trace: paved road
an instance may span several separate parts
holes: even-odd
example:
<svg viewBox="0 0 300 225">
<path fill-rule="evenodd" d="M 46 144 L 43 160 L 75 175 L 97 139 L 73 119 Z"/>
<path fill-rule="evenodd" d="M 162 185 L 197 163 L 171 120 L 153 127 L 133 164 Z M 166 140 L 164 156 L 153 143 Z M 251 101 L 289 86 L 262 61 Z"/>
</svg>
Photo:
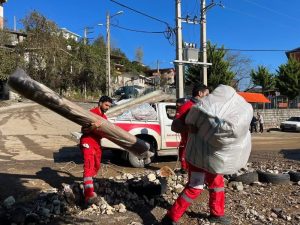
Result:
<svg viewBox="0 0 300 225">
<path fill-rule="evenodd" d="M 81 128 L 76 124 L 41 106 L 33 103 L 18 103 L 11 106 L 0 108 L 0 181 L 1 185 L 0 190 L 0 201 L 9 195 L 13 195 L 19 199 L 27 199 L 36 194 L 37 191 L 60 186 L 62 182 L 71 182 L 75 180 L 81 180 L 82 170 L 81 156 L 76 141 L 71 138 L 70 131 L 77 131 Z M 293 133 L 271 132 L 273 133 L 253 134 L 253 150 L 251 160 L 264 159 L 271 160 L 273 152 L 281 152 L 283 157 L 300 160 L 300 133 Z M 121 162 L 111 160 L 111 153 L 105 153 L 103 166 L 99 177 L 108 177 L 123 172 L 136 172 L 138 169 L 131 168 Z M 164 165 L 168 165 L 174 168 L 176 163 L 176 158 L 172 157 L 163 157 L 157 162 L 152 164 L 152 169 L 157 169 Z M 85 104 L 83 108 L 89 108 L 92 104 Z"/>
</svg>

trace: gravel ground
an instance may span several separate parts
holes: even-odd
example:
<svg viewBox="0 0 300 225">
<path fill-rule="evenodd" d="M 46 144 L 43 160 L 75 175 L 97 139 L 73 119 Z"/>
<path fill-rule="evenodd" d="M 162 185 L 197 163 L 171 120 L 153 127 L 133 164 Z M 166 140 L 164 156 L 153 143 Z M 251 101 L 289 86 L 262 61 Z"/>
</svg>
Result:
<svg viewBox="0 0 300 225">
<path fill-rule="evenodd" d="M 70 131 L 78 130 L 78 126 L 53 113 L 46 109 L 31 103 L 18 103 L 0 102 L 6 106 L 0 108 L 0 184 L 0 224 L 112 224 L 128 225 L 149 224 L 158 224 L 161 219 L 180 192 L 186 180 L 186 176 L 178 176 L 172 175 L 166 179 L 168 183 L 168 188 L 164 194 L 155 196 L 153 192 L 159 191 L 162 186 L 156 178 L 163 179 L 155 172 L 165 165 L 174 168 L 176 163 L 174 158 L 163 158 L 153 164 L 147 169 L 133 169 L 122 163 L 114 162 L 109 154 L 104 160 L 102 168 L 97 180 L 97 191 L 99 198 L 99 204 L 86 209 L 82 204 L 81 197 L 81 168 L 80 155 L 76 146 L 76 142 L 70 138 Z M 285 184 L 272 184 L 261 182 L 256 182 L 249 184 L 233 182 L 229 176 L 226 191 L 226 214 L 232 218 L 232 224 L 300 224 L 300 183 L 290 181 Z M 249 167 L 239 172 L 244 173 L 258 170 L 281 174 L 290 171 L 300 171 L 300 133 L 275 133 L 253 134 L 253 147 Z M 209 193 L 205 190 L 201 196 L 195 201 L 178 224 L 209 224 L 205 218 L 210 213 L 207 205 Z M 137 188 L 133 190 L 129 188 L 134 180 L 139 184 L 144 185 L 144 194 L 140 194 Z M 92 104 L 82 104 L 86 108 L 90 108 Z M 70 194 L 70 188 L 74 196 Z"/>
</svg>

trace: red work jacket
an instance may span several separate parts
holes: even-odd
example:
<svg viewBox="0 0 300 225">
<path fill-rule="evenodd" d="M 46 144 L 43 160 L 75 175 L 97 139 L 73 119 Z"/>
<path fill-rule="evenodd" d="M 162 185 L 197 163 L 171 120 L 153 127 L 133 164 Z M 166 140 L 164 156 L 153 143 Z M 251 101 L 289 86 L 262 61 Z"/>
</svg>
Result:
<svg viewBox="0 0 300 225">
<path fill-rule="evenodd" d="M 196 102 L 196 100 L 195 99 L 191 99 L 178 108 L 177 113 L 176 111 L 175 119 L 179 119 L 185 122 L 186 115 L 187 115 L 190 109 Z M 186 147 L 186 145 L 188 137 L 188 132 L 182 132 L 181 135 L 180 147 Z"/>
</svg>

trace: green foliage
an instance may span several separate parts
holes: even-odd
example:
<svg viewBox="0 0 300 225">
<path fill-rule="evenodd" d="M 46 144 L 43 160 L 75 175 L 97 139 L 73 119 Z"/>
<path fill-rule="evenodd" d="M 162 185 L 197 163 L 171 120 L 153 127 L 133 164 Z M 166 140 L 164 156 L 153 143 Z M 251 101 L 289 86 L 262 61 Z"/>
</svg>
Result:
<svg viewBox="0 0 300 225">
<path fill-rule="evenodd" d="M 286 64 L 282 64 L 279 68 L 277 72 L 278 73 L 276 79 L 276 85 L 279 90 L 281 94 L 288 96 L 290 99 L 294 99 L 296 96 L 300 95 L 300 62 L 295 61 L 297 60 L 290 59 Z"/>
<path fill-rule="evenodd" d="M 250 77 L 251 75 L 251 80 L 255 86 L 256 85 L 261 86 L 262 90 L 262 93 L 265 94 L 270 91 L 274 90 L 275 84 L 275 77 L 269 72 L 268 68 L 265 67 L 261 65 L 262 66 L 258 66 L 257 70 L 251 70 Z"/>
<path fill-rule="evenodd" d="M 67 89 L 71 81 L 71 59 L 70 61 L 71 54 L 67 52 L 67 40 L 63 38 L 57 26 L 54 22 L 48 20 L 38 12 L 34 11 L 28 16 L 22 20 L 27 36 L 25 40 L 19 47 L 24 56 L 28 57 L 26 68 L 27 72 L 35 79 L 46 84 L 51 88 L 61 91 Z"/>
<path fill-rule="evenodd" d="M 16 68 L 19 62 L 20 64 L 20 61 L 21 63 L 20 58 L 16 52 L 14 50 L 7 47 L 6 46 L 10 44 L 10 39 L 9 35 L 6 30 L 0 30 L 0 77 L 0 81 L 6 81 L 8 77 L 8 75 L 12 73 Z"/>
<path fill-rule="evenodd" d="M 137 62 L 142 63 L 143 62 L 143 58 L 144 54 L 143 49 L 142 47 L 138 47 L 135 51 L 135 57 Z"/>
<path fill-rule="evenodd" d="M 229 62 L 225 60 L 226 51 L 223 46 L 221 48 L 217 48 L 217 45 L 213 45 L 208 42 L 207 45 L 207 56 L 208 62 L 212 63 L 212 66 L 209 66 L 207 71 L 208 75 L 208 86 L 210 86 L 214 88 L 218 86 L 220 84 L 231 85 L 235 75 L 230 69 L 231 66 Z M 192 65 L 188 67 L 187 72 L 187 78 L 193 82 L 199 82 L 203 80 L 203 76 L 201 72 L 202 70 L 202 66 L 198 65 Z"/>
<path fill-rule="evenodd" d="M 22 66 L 32 78 L 63 94 L 66 92 L 73 93 L 76 91 L 83 93 L 84 89 L 88 93 L 97 94 L 102 94 L 106 92 L 106 44 L 104 38 L 101 36 L 91 43 L 85 45 L 81 42 L 77 42 L 71 39 L 65 39 L 55 22 L 49 20 L 37 11 L 33 11 L 22 20 L 27 38 L 14 49 L 9 49 L 2 47 L 10 42 L 9 37 L 4 35 L 4 32 L 0 32 L 0 80 L 6 80 L 8 76 L 18 66 Z M 116 76 L 116 72 L 113 65 L 115 63 L 119 63 L 124 65 L 126 71 L 131 71 L 139 73 L 143 73 L 146 68 L 140 64 L 130 62 L 124 53 L 118 48 L 111 49 L 111 56 L 118 56 L 118 60 L 111 59 L 111 71 L 112 77 Z"/>
</svg>

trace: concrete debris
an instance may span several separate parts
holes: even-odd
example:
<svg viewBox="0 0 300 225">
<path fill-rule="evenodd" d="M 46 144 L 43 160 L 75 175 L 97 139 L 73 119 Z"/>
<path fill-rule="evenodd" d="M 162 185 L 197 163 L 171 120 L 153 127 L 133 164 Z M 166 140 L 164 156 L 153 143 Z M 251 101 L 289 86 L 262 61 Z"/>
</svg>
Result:
<svg viewBox="0 0 300 225">
<path fill-rule="evenodd" d="M 134 174 L 128 173 L 124 173 L 115 177 L 96 179 L 94 183 L 95 191 L 98 195 L 96 203 L 86 208 L 84 207 L 83 188 L 82 182 L 75 182 L 71 184 L 62 184 L 62 189 L 52 189 L 41 192 L 32 204 L 27 205 L 23 205 L 15 201 L 14 197 L 10 196 L 3 201 L 0 207 L 0 221 L 8 221 L 7 224 L 45 224 L 49 223 L 56 218 L 72 215 L 76 215 L 81 217 L 100 216 L 104 215 L 108 217 L 115 218 L 122 215 L 127 215 L 131 212 L 150 211 L 153 209 L 163 209 L 162 214 L 165 214 L 165 209 L 169 208 L 178 197 L 184 188 L 188 178 L 187 174 L 177 174 L 165 168 L 163 170 L 154 172 L 150 171 Z M 300 191 L 298 187 L 299 183 L 291 183 L 291 185 L 284 185 L 291 190 L 287 193 L 283 193 L 284 197 L 280 200 L 278 199 L 281 186 L 258 182 L 258 181 L 248 185 L 241 182 L 231 181 L 233 177 L 258 170 L 270 172 L 274 174 L 288 171 L 276 164 L 275 168 L 268 165 L 257 164 L 251 163 L 234 175 L 226 176 L 227 189 L 226 208 L 227 212 L 240 212 L 236 215 L 234 213 L 230 215 L 239 224 L 299 224 L 300 218 L 299 210 L 300 198 Z M 198 224 L 210 224 L 205 217 L 196 219 Z M 201 212 L 208 202 L 204 202 L 198 203 L 197 207 Z M 143 223 L 137 222 L 132 222 L 127 225 L 138 225 Z M 272 203 L 268 207 L 267 203 L 268 201 Z"/>
<path fill-rule="evenodd" d="M 10 209 L 15 203 L 15 198 L 12 196 L 10 196 L 4 200 L 3 203 L 3 207 L 7 209 Z"/>
</svg>

